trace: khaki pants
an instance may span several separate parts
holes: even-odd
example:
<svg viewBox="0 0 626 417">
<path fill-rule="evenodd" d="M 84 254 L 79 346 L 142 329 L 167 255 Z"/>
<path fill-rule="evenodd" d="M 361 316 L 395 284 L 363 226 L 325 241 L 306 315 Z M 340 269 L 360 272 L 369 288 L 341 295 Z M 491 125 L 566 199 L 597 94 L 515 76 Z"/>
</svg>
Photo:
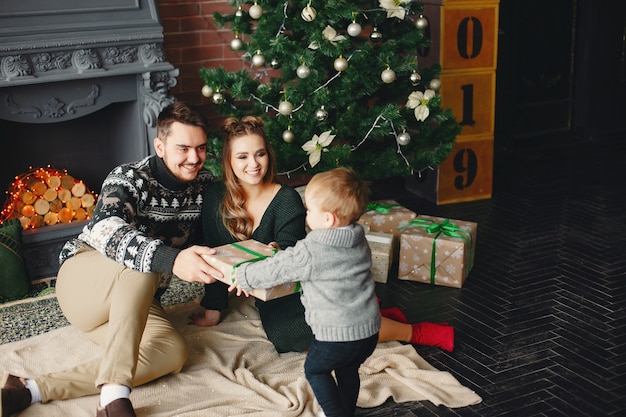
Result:
<svg viewBox="0 0 626 417">
<path fill-rule="evenodd" d="M 183 337 L 167 318 L 163 309 L 154 297 L 159 281 L 159 274 L 137 272 L 109 259 L 93 249 L 85 249 L 63 263 L 57 277 L 56 292 L 60 307 L 70 323 L 83 331 L 92 340 L 104 348 L 103 357 L 80 365 L 71 369 L 34 378 L 40 389 L 43 402 L 80 397 L 99 393 L 99 387 L 106 383 L 114 383 L 134 387 L 151 381 L 164 375 L 180 371 L 186 360 L 188 351 Z"/>
</svg>

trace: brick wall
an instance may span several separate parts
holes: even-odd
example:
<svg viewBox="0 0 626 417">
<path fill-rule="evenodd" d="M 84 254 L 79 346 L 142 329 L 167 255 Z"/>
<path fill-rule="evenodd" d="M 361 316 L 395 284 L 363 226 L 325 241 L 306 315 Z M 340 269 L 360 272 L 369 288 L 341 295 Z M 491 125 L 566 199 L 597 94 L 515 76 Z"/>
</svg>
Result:
<svg viewBox="0 0 626 417">
<path fill-rule="evenodd" d="M 212 114 L 209 99 L 204 97 L 200 93 L 203 83 L 198 74 L 199 67 L 213 67 L 221 65 L 230 70 L 238 70 L 243 68 L 240 56 L 232 53 L 229 46 L 233 35 L 229 28 L 218 29 L 212 19 L 214 12 L 227 13 L 233 13 L 233 8 L 227 0 L 158 0 L 159 13 L 164 30 L 164 43 L 167 60 L 180 71 L 177 85 L 169 92 L 178 99 L 200 106 L 209 117 L 218 119 L 218 115 Z"/>
</svg>

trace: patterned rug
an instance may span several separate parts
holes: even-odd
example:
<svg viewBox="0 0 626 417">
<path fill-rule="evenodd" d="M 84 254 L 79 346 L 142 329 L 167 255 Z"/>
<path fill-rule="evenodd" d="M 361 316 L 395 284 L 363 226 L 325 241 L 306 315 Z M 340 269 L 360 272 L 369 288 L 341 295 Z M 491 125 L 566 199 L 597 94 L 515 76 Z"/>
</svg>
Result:
<svg viewBox="0 0 626 417">
<path fill-rule="evenodd" d="M 61 310 L 54 293 L 54 286 L 52 282 L 48 289 L 39 291 L 36 296 L 8 303 L 0 304 L 0 320 L 2 331 L 0 335 L 0 344 L 21 340 L 48 332 L 55 329 L 70 325 Z M 203 285 L 198 283 L 187 283 L 174 278 L 169 288 L 164 294 L 161 299 L 163 305 L 168 306 L 187 303 L 194 300 L 203 294 Z"/>
</svg>

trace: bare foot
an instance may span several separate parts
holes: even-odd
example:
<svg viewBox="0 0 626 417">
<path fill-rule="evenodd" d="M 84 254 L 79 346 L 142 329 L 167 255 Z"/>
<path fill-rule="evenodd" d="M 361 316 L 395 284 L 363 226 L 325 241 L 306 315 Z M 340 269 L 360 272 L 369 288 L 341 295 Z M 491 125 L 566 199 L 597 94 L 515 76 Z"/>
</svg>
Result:
<svg viewBox="0 0 626 417">
<path fill-rule="evenodd" d="M 189 324 L 193 324 L 202 327 L 210 327 L 219 324 L 221 313 L 217 310 L 205 310 L 201 312 L 194 313 L 189 316 Z"/>
</svg>

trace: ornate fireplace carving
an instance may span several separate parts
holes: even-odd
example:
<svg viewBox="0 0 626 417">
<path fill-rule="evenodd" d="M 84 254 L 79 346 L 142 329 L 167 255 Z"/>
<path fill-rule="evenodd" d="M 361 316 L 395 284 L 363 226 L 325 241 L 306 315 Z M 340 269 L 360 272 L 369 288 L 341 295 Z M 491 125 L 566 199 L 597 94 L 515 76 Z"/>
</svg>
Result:
<svg viewBox="0 0 626 417">
<path fill-rule="evenodd" d="M 156 119 L 161 109 L 173 101 L 168 90 L 177 83 L 178 70 L 166 61 L 163 45 L 163 31 L 158 14 L 157 0 L 92 0 L 85 2 L 70 0 L 21 0 L 0 2 L 0 128 L 3 150 L 0 156 L 0 189 L 7 190 L 15 176 L 33 167 L 50 166 L 67 170 L 97 192 L 104 177 L 115 165 L 145 157 L 152 152 L 152 139 L 156 134 Z M 45 227 L 45 233 L 37 230 L 24 232 L 24 250 L 31 279 L 53 276 L 58 269 L 57 254 L 65 240 L 80 231 L 82 224 Z M 0 206 L 6 197 L 3 192 L 0 198 Z"/>
</svg>

